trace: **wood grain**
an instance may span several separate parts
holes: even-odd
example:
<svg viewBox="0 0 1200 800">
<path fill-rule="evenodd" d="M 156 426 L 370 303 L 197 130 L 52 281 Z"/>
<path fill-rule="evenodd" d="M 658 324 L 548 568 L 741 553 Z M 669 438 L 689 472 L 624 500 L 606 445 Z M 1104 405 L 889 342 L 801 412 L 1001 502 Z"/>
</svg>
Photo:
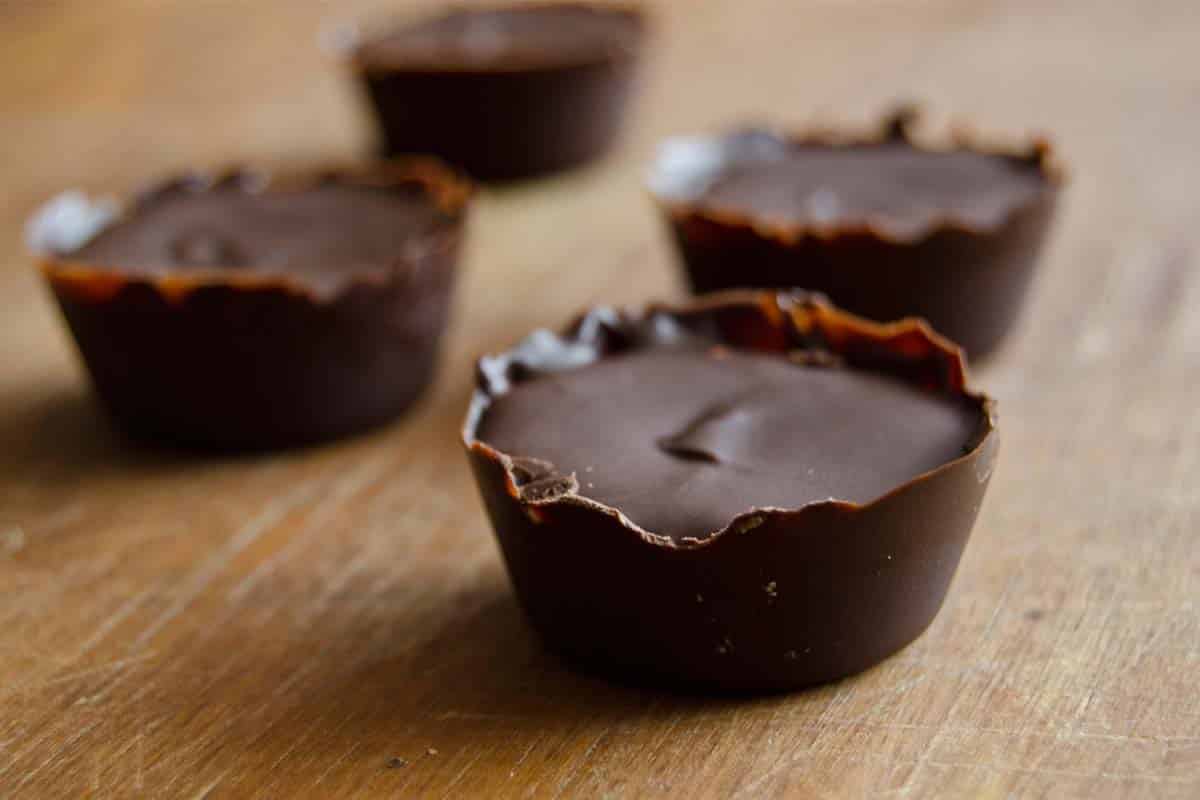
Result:
<svg viewBox="0 0 1200 800">
<path fill-rule="evenodd" d="M 657 4 L 658 36 L 634 122 L 622 149 L 599 168 L 481 196 L 441 379 L 414 416 L 378 434 L 307 451 L 225 461 L 135 450 L 116 437 L 95 408 L 66 336 L 22 249 L 21 223 L 37 204 L 65 186 L 120 191 L 182 164 L 354 155 L 370 137 L 354 88 L 314 43 L 320 24 L 397 2 L 82 0 L 0 1 L 0 518 L 0 797 L 357 797 L 381 794 L 420 797 L 1200 797 L 1200 231 L 1199 11 L 1193 0 L 866 0 L 694 0 Z M 804 693 L 757 699 L 701 699 L 621 687 L 570 672 L 539 648 L 516 609 L 456 440 L 474 356 L 594 302 L 630 302 L 681 294 L 664 234 L 639 186 L 639 172 L 658 137 L 744 119 L 864 119 L 896 98 L 919 98 L 989 129 L 1054 131 L 1075 177 L 1023 329 L 976 379 L 1001 400 L 1003 457 L 974 537 L 941 617 L 918 642 L 866 675 Z"/>
</svg>

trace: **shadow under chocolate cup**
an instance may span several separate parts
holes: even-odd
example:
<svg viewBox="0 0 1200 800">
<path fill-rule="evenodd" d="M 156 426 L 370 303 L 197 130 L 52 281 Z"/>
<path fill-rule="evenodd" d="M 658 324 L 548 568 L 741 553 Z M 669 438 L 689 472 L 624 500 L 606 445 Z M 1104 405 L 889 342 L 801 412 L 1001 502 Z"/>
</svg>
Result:
<svg viewBox="0 0 1200 800">
<path fill-rule="evenodd" d="M 915 113 L 905 109 L 886 122 L 881 133 L 863 135 L 824 130 L 784 136 L 759 130 L 745 130 L 721 136 L 667 140 L 649 176 L 649 188 L 669 223 L 692 289 L 698 293 L 730 288 L 798 288 L 820 292 L 845 309 L 878 321 L 921 316 L 977 359 L 994 351 L 1018 319 L 1054 216 L 1063 175 L 1046 140 L 1035 139 L 1018 146 L 988 145 L 959 129 L 947 146 L 918 143 L 911 132 Z"/>
<path fill-rule="evenodd" d="M 436 154 L 481 181 L 508 181 L 556 172 L 594 160 L 609 150 L 617 138 L 633 88 L 646 21 L 637 8 L 579 3 L 548 3 L 453 10 L 411 25 L 377 33 L 355 34 L 339 45 L 365 89 L 382 133 L 384 154 L 416 152 Z"/>
<path fill-rule="evenodd" d="M 365 166 L 276 173 L 236 170 L 220 174 L 191 174 L 165 182 L 133 200 L 124 208 L 71 191 L 50 202 L 28 225 L 30 243 L 104 405 L 128 435 L 151 442 L 219 450 L 249 450 L 302 445 L 358 432 L 393 419 L 414 402 L 430 381 L 450 303 L 461 236 L 471 190 L 464 179 L 432 159 L 413 159 Z"/>
<path fill-rule="evenodd" d="M 831 681 L 864 670 L 910 643 L 931 623 L 942 604 L 979 510 L 998 453 L 993 401 L 968 389 L 961 351 L 916 319 L 882 325 L 849 315 L 810 294 L 742 291 L 719 293 L 681 307 L 651 305 L 644 312 L 591 311 L 560 335 L 539 330 L 511 351 L 479 361 L 478 384 L 462 433 L 464 445 L 518 598 L 547 645 L 576 663 L 627 679 L 689 690 L 776 691 Z M 888 452 L 921 451 L 925 465 L 891 484 Z M 824 492 L 825 475 L 868 494 L 851 501 Z M 515 426 L 529 435 L 545 425 L 545 436 L 525 447 L 508 441 Z M 929 449 L 918 430 L 927 423 L 951 439 Z M 570 452 L 581 430 L 594 437 L 593 452 Z M 836 476 L 843 452 L 862 463 Z M 757 395 L 760 380 L 785 382 Z M 655 426 L 677 414 L 680 420 L 655 434 Z M 614 502 L 620 483 L 634 488 Z M 642 479 L 660 468 L 667 478 Z M 647 423 L 633 409 L 644 404 Z"/>
</svg>

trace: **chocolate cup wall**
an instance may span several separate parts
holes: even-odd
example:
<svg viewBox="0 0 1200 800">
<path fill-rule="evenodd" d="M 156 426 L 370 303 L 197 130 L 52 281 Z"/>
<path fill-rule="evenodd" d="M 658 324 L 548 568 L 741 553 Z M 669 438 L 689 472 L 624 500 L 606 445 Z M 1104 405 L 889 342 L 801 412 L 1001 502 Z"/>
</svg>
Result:
<svg viewBox="0 0 1200 800">
<path fill-rule="evenodd" d="M 101 400 L 122 428 L 137 439 L 221 450 L 261 449 L 307 444 L 364 430 L 395 418 L 417 398 L 431 379 L 454 280 L 455 246 L 441 252 L 411 280 L 395 279 L 383 285 L 355 284 L 332 299 L 318 299 L 277 286 L 252 287 L 219 284 L 194 287 L 179 299 L 168 297 L 150 282 L 130 280 L 111 298 L 93 298 L 77 292 L 69 281 L 50 275 L 50 283 Z"/>
<path fill-rule="evenodd" d="M 790 241 L 761 233 L 749 225 L 678 210 L 667 213 L 690 285 L 696 294 L 731 288 L 799 288 L 822 293 L 847 311 L 880 321 L 913 316 L 925 318 L 935 329 L 961 345 L 974 360 L 992 353 L 1015 324 L 1031 285 L 1042 246 L 1053 219 L 1058 191 L 1049 187 L 1036 201 L 1019 209 L 997 229 L 984 231 L 944 225 L 916 242 L 891 240 L 872 230 L 849 230 L 829 236 L 806 235 Z"/>
<path fill-rule="evenodd" d="M 461 176 L 432 159 L 415 158 L 380 164 L 269 174 L 238 169 L 215 175 L 191 174 L 152 188 L 133 201 L 131 214 L 163 192 L 187 185 L 198 191 L 211 186 L 248 185 L 261 192 L 338 180 L 379 190 L 416 185 L 444 216 L 440 228 L 427 232 L 377 272 L 356 272 L 348 265 L 331 264 L 328 274 L 258 272 L 239 268 L 173 269 L 151 275 L 117 265 L 95 265 L 73 261 L 71 252 L 43 253 L 40 264 L 101 400 L 121 428 L 136 439 L 213 450 L 252 450 L 303 445 L 362 431 L 395 418 L 415 401 L 431 379 L 451 301 L 459 249 L 473 188 Z"/>
<path fill-rule="evenodd" d="M 914 640 L 932 622 L 943 602 L 980 507 L 998 450 L 989 401 L 958 387 L 981 404 L 981 439 L 965 456 L 896 488 L 882 499 L 861 506 L 829 500 L 794 510 L 756 510 L 709 539 L 684 545 L 648 538 L 609 510 L 565 499 L 542 503 L 524 499 L 504 456 L 475 441 L 471 423 L 463 431 L 470 462 L 517 596 L 531 622 L 552 649 L 585 666 L 637 681 L 706 690 L 748 692 L 788 690 L 838 679 L 870 667 Z M 885 346 L 851 327 L 830 336 L 831 348 L 852 363 L 867 360 L 922 385 L 953 386 L 958 356 L 944 343 L 931 345 L 928 333 L 914 327 Z M 776 321 L 749 308 L 717 310 L 712 316 L 726 332 L 736 325 L 735 345 L 777 351 L 793 336 Z"/>
<path fill-rule="evenodd" d="M 630 55 L 600 61 L 520 70 L 491 72 L 364 69 L 361 76 L 383 133 L 384 153 L 388 156 L 414 152 L 435 154 L 482 181 L 507 181 L 550 173 L 592 161 L 610 149 L 618 133 L 635 78 L 636 60 Z"/>
</svg>

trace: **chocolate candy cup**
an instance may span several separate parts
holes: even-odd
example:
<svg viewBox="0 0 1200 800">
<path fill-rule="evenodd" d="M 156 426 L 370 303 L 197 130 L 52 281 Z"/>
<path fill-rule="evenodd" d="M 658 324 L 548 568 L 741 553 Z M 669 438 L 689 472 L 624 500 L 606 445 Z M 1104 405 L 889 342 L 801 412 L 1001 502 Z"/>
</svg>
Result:
<svg viewBox="0 0 1200 800">
<path fill-rule="evenodd" d="M 560 338 L 543 331 L 508 353 L 479 361 L 479 385 L 463 430 L 464 444 L 519 600 L 548 645 L 577 663 L 637 680 L 715 690 L 746 691 L 785 690 L 837 679 L 867 668 L 911 642 L 929 625 L 942 603 L 979 509 L 998 452 L 993 401 L 968 389 L 960 351 L 916 319 L 881 325 L 845 314 L 813 295 L 766 292 L 728 292 L 710 296 L 683 308 L 652 306 L 642 314 L 596 311 L 582 318 Z M 963 456 L 924 473 L 865 505 L 829 499 L 792 509 L 761 508 L 739 515 L 722 530 L 703 539 L 673 539 L 642 529 L 616 509 L 581 496 L 575 477 L 550 473 L 542 462 L 511 457 L 480 440 L 476 434 L 491 402 L 531 375 L 572 368 L 634 348 L 651 346 L 678 326 L 734 348 L 820 359 L 832 357 L 856 368 L 880 371 L 972 405 L 979 413 L 979 430 Z"/>
<path fill-rule="evenodd" d="M 482 181 L 502 181 L 531 177 L 572 167 L 596 159 L 611 147 L 619 130 L 633 85 L 644 26 L 642 14 L 635 9 L 567 3 L 549 3 L 538 5 L 450 11 L 454 15 L 554 15 L 569 28 L 571 18 L 583 26 L 600 22 L 621 27 L 620 44 L 602 49 L 582 48 L 577 52 L 556 51 L 541 57 L 524 51 L 496 59 L 475 61 L 444 54 L 399 59 L 369 52 L 370 37 L 349 46 L 349 61 L 364 85 L 382 131 L 384 154 L 434 153 Z"/>
<path fill-rule="evenodd" d="M 743 132 L 720 138 L 666 142 L 649 179 L 650 188 L 671 227 L 692 289 L 698 293 L 730 288 L 800 288 L 819 292 L 853 313 L 883 321 L 915 316 L 926 318 L 935 329 L 962 345 L 973 359 L 993 352 L 1016 320 L 1031 283 L 1041 249 L 1052 221 L 1063 176 L 1053 162 L 1050 145 L 1042 138 L 1021 149 L 1002 149 L 975 143 L 963 132 L 956 133 L 953 149 L 986 155 L 1037 168 L 1045 184 L 1032 201 L 1013 209 L 997 224 L 982 224 L 945 211 L 917 230 L 898 233 L 884 224 L 832 218 L 817 224 L 789 224 L 748 214 L 703 209 L 694 201 L 712 176 L 744 146 L 853 148 L 889 140 L 929 151 L 910 135 L 913 112 L 905 110 L 886 122 L 883 134 L 866 136 L 813 132 L 784 137 L 762 132 Z"/>
<path fill-rule="evenodd" d="M 279 177 L 241 171 L 214 177 L 193 175 L 166 184 L 144 195 L 132 211 L 183 185 L 197 192 L 209 187 L 259 192 L 337 182 L 381 190 L 418 191 L 438 210 L 439 225 L 411 241 L 390 263 L 374 265 L 318 264 L 296 271 L 245 269 L 234 267 L 148 269 L 80 262 L 71 255 L 111 223 L 116 211 L 71 192 L 61 197 L 31 223 L 31 243 L 104 405 L 124 430 L 138 439 L 220 450 L 273 448 L 304 444 L 361 431 L 396 417 L 417 398 L 430 380 L 452 290 L 458 248 L 470 191 L 468 184 L 434 160 L 415 159 L 367 168 L 331 170 Z"/>
</svg>

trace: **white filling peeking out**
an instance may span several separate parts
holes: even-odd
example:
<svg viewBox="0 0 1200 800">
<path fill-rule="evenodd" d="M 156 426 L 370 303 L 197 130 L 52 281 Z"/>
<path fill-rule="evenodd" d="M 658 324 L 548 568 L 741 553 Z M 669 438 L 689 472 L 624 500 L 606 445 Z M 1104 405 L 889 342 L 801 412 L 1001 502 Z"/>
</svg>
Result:
<svg viewBox="0 0 1200 800">
<path fill-rule="evenodd" d="M 40 254 L 63 254 L 73 252 L 84 245 L 118 216 L 120 212 L 119 204 L 112 198 L 90 199 L 81 190 L 70 190 L 55 197 L 40 208 L 27 223 L 25 232 L 27 245 L 32 252 Z"/>
</svg>

